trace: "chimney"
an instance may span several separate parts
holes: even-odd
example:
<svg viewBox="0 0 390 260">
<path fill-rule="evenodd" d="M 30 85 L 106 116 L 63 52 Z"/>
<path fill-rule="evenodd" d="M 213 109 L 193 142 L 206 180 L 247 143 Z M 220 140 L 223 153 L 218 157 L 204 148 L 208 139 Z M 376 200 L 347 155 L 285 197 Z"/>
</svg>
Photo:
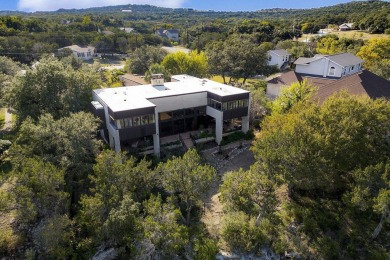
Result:
<svg viewBox="0 0 390 260">
<path fill-rule="evenodd" d="M 164 84 L 164 75 L 162 74 L 152 74 L 151 77 L 151 85 L 154 86 L 163 86 Z"/>
</svg>

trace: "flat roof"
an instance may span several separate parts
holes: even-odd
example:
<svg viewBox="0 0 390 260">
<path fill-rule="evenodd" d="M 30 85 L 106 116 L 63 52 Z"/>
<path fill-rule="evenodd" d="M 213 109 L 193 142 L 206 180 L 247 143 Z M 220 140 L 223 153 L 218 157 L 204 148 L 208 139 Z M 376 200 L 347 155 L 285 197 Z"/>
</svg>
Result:
<svg viewBox="0 0 390 260">
<path fill-rule="evenodd" d="M 152 103 L 152 99 L 174 96 L 198 93 L 203 92 L 208 92 L 213 93 L 219 96 L 227 96 L 245 93 L 249 93 L 249 91 L 219 83 L 208 79 L 202 79 L 186 75 L 176 75 L 171 78 L 177 82 L 165 82 L 164 85 L 158 86 L 147 85 L 131 86 L 112 88 L 99 89 L 93 90 L 112 111 L 116 112 L 149 107 L 156 107 L 156 105 Z"/>
</svg>

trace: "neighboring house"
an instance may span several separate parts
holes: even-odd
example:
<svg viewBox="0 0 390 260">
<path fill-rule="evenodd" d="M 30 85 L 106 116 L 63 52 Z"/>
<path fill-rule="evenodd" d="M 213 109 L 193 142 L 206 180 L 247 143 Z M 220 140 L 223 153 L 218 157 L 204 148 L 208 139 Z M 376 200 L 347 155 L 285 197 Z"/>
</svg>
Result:
<svg viewBox="0 0 390 260">
<path fill-rule="evenodd" d="M 128 74 L 126 74 L 119 76 L 119 78 L 125 87 L 126 86 L 133 86 L 144 85 L 149 84 L 145 81 L 145 77 L 143 76 L 139 76 L 127 73 Z"/>
<path fill-rule="evenodd" d="M 77 45 L 72 45 L 59 49 L 58 51 L 60 52 L 66 50 L 64 49 L 68 49 L 71 50 L 74 56 L 79 58 L 83 60 L 88 60 L 92 59 L 95 53 L 95 48 L 91 46 L 83 47 L 81 47 Z"/>
<path fill-rule="evenodd" d="M 108 36 L 116 34 L 113 32 L 108 30 L 104 30 L 100 32 L 103 33 L 103 34 Z"/>
<path fill-rule="evenodd" d="M 363 60 L 350 53 L 340 53 L 342 54 L 330 55 L 316 55 L 311 58 L 305 58 L 301 57 L 297 59 L 294 63 L 296 65 L 295 72 L 312 76 L 321 77 L 334 78 L 338 78 L 355 73 L 361 70 Z"/>
<path fill-rule="evenodd" d="M 312 58 L 300 58 L 295 62 L 296 66 L 295 71 L 283 73 L 274 78 L 267 81 L 267 94 L 269 98 L 274 98 L 280 94 L 280 90 L 296 82 L 301 82 L 305 80 L 318 88 L 313 98 L 317 99 L 319 102 L 323 102 L 326 98 L 337 92 L 346 91 L 351 94 L 360 95 L 366 95 L 373 99 L 378 98 L 390 98 L 390 81 L 389 81 L 366 70 L 361 69 L 362 60 L 351 54 L 345 53 L 330 56 L 318 55 Z"/>
<path fill-rule="evenodd" d="M 186 75 L 177 75 L 172 77 L 173 82 L 164 82 L 162 74 L 152 75 L 152 84 L 138 86 L 102 89 L 93 90 L 93 98 L 92 105 L 93 113 L 100 118 L 103 122 L 100 132 L 104 140 L 108 142 L 111 148 L 118 152 L 126 144 L 133 144 L 145 138 L 153 139 L 153 151 L 155 155 L 160 155 L 160 138 L 171 135 L 199 129 L 209 126 L 215 125 L 215 139 L 218 144 L 222 141 L 224 121 L 241 117 L 242 131 L 246 133 L 249 129 L 249 115 L 250 95 L 248 91 L 219 83 L 206 79 L 202 79 Z"/>
<path fill-rule="evenodd" d="M 179 31 L 175 29 L 170 29 L 166 30 L 162 29 L 157 29 L 159 30 L 156 30 L 155 34 L 161 37 L 170 39 L 171 40 L 178 42 L 179 40 Z"/>
<path fill-rule="evenodd" d="M 130 33 L 134 31 L 134 28 L 128 27 L 123 27 L 125 28 L 121 28 L 121 30 L 127 33 Z"/>
<path fill-rule="evenodd" d="M 353 26 L 353 23 L 344 23 L 339 26 L 339 31 L 343 31 L 352 30 Z"/>
<path fill-rule="evenodd" d="M 268 65 L 273 66 L 275 65 L 280 69 L 288 64 L 290 56 L 290 54 L 285 50 L 279 49 L 281 50 L 271 50 L 267 52 L 268 56 Z"/>
</svg>

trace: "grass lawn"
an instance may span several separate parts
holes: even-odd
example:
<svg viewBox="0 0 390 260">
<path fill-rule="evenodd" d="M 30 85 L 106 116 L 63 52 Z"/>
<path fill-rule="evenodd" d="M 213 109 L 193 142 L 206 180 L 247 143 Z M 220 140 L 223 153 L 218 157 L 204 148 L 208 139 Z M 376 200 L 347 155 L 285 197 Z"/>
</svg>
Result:
<svg viewBox="0 0 390 260">
<path fill-rule="evenodd" d="M 121 57 L 117 56 L 106 55 L 106 56 L 100 58 L 96 57 L 90 60 L 83 61 L 83 63 L 92 65 L 93 64 L 100 63 L 100 64 L 102 67 L 109 66 L 124 65 L 125 63 L 125 59 L 124 61 Z"/>
<path fill-rule="evenodd" d="M 221 76 L 217 75 L 219 76 L 214 76 L 209 79 L 220 83 L 224 83 L 223 80 L 222 76 Z M 256 82 L 261 82 L 264 80 L 260 79 L 248 79 L 247 78 L 246 83 L 251 84 L 258 83 Z M 230 77 L 225 77 L 226 83 L 227 84 L 228 84 Z M 243 79 L 239 79 L 238 82 L 241 83 L 243 82 Z"/>
<path fill-rule="evenodd" d="M 6 112 L 5 108 L 0 108 L 0 127 L 1 129 L 4 125 L 5 121 L 5 110 Z"/>
<path fill-rule="evenodd" d="M 329 33 L 336 35 L 341 38 L 345 38 L 360 39 L 367 40 L 373 38 L 390 38 L 390 35 L 386 34 L 372 34 L 360 31 L 354 30 L 350 30 L 352 31 L 336 31 Z M 301 38 L 298 39 L 299 41 L 303 41 L 310 40 L 311 37 L 314 37 L 318 35 L 316 34 L 303 34 Z"/>
</svg>

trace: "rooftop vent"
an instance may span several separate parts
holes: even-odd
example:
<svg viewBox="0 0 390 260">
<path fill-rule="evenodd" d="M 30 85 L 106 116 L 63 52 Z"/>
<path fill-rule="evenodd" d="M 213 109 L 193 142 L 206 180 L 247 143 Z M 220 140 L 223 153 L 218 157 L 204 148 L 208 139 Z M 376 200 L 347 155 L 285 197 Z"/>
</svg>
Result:
<svg viewBox="0 0 390 260">
<path fill-rule="evenodd" d="M 152 74 L 151 77 L 151 85 L 154 86 L 163 86 L 164 84 L 164 75 L 162 74 Z"/>
</svg>

